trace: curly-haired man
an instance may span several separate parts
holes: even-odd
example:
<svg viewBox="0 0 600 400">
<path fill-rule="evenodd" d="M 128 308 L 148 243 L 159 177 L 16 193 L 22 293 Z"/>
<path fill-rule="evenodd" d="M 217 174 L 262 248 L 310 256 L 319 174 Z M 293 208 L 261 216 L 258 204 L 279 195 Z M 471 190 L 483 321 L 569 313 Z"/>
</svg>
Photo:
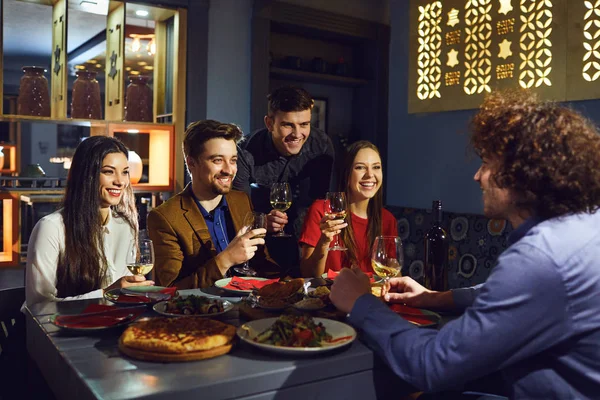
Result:
<svg viewBox="0 0 600 400">
<path fill-rule="evenodd" d="M 477 287 L 441 292 L 429 291 L 407 277 L 393 279 L 384 291 L 386 300 L 418 307 L 466 310 L 462 316 L 438 331 L 418 329 L 397 316 L 369 293 L 369 280 L 359 271 L 341 271 L 332 288 L 331 299 L 337 307 L 350 313 L 350 322 L 363 330 L 375 349 L 401 378 L 425 391 L 438 391 L 458 386 L 496 372 L 505 395 L 522 399 L 572 399 L 597 398 L 600 390 L 600 211 L 600 137 L 594 126 L 577 112 L 554 103 L 540 102 L 529 92 L 515 91 L 491 94 L 484 102 L 472 123 L 471 144 L 483 161 L 474 178 L 482 190 L 485 216 L 508 219 L 515 229 L 509 238 L 510 246 L 500 256 L 487 282 Z"/>
</svg>

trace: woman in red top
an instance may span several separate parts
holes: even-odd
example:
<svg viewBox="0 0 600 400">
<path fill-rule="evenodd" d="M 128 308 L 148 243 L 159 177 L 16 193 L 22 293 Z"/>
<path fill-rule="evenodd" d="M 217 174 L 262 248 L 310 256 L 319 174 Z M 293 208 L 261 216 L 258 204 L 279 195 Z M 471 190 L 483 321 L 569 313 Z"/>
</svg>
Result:
<svg viewBox="0 0 600 400">
<path fill-rule="evenodd" d="M 376 237 L 380 235 L 397 236 L 397 223 L 395 217 L 382 206 L 383 196 L 381 188 L 383 181 L 381 158 L 377 147 L 368 141 L 359 141 L 351 145 L 348 149 L 341 176 L 340 191 L 344 191 L 348 200 L 347 221 L 334 219 L 324 216 L 324 200 L 317 200 L 311 205 L 305 218 L 303 229 L 299 240 L 302 252 L 300 269 L 303 277 L 318 277 L 329 270 L 338 271 L 342 268 L 357 265 L 365 272 L 372 273 L 370 258 L 371 248 Z M 348 251 L 328 251 L 333 239 L 336 234 L 340 235 L 340 243 L 344 244 Z"/>
</svg>

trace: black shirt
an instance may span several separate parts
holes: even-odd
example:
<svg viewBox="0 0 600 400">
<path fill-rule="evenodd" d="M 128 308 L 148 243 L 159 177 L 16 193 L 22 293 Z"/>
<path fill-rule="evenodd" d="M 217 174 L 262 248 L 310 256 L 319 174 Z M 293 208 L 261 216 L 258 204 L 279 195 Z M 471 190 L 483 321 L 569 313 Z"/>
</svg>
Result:
<svg viewBox="0 0 600 400">
<path fill-rule="evenodd" d="M 238 152 L 238 170 L 233 185 L 234 190 L 243 190 L 250 195 L 255 210 L 266 213 L 272 210 L 269 199 L 271 184 L 277 182 L 289 182 L 293 196 L 292 206 L 287 212 L 289 222 L 285 227 L 285 231 L 293 236 L 291 239 L 267 237 L 267 244 L 270 254 L 280 266 L 299 266 L 299 260 L 297 240 L 301 232 L 304 216 L 308 207 L 318 198 L 323 198 L 329 189 L 334 161 L 334 148 L 331 140 L 327 134 L 321 130 L 311 127 L 310 134 L 298 154 L 286 157 L 281 155 L 275 148 L 270 132 L 265 128 L 258 130 L 241 143 Z"/>
</svg>

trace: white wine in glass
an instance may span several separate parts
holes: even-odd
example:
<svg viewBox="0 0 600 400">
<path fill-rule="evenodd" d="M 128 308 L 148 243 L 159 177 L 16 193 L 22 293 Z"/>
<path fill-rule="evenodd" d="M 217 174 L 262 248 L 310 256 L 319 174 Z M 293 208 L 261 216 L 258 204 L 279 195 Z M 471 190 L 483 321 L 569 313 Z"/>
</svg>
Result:
<svg viewBox="0 0 600 400">
<path fill-rule="evenodd" d="M 251 211 L 246 214 L 244 221 L 244 226 L 247 226 L 249 230 L 257 229 L 262 228 L 266 230 L 267 226 L 267 218 L 266 214 L 258 212 Z M 248 260 L 239 266 L 235 267 L 234 266 L 234 270 L 239 273 L 246 276 L 253 276 L 257 275 L 257 271 L 250 267 Z M 264 238 L 267 233 L 254 236 L 252 239 L 259 238 Z"/>
<path fill-rule="evenodd" d="M 347 215 L 347 206 L 345 194 L 344 192 L 328 192 L 325 199 L 324 208 L 324 214 L 332 219 L 337 220 L 344 220 Z M 335 235 L 332 241 L 333 245 L 328 248 L 328 251 L 345 251 L 348 249 L 339 243 L 339 235 Z"/>
<path fill-rule="evenodd" d="M 127 257 L 126 263 L 127 267 L 132 274 L 145 276 L 153 270 L 155 256 L 154 255 L 154 250 L 152 241 L 148 239 L 140 239 L 137 243 L 133 241 Z"/>
<path fill-rule="evenodd" d="M 393 277 L 401 275 L 401 271 L 403 264 L 404 258 L 402 242 L 400 238 L 396 236 L 377 236 L 373 245 L 371 260 L 371 265 L 375 274 L 382 278 L 384 282 Z"/>
<path fill-rule="evenodd" d="M 270 192 L 270 203 L 273 209 L 281 212 L 285 212 L 291 207 L 292 203 L 292 195 L 290 185 L 286 182 L 277 182 L 272 184 Z M 284 232 L 283 228 L 276 234 L 272 237 L 290 237 L 292 236 Z"/>
</svg>

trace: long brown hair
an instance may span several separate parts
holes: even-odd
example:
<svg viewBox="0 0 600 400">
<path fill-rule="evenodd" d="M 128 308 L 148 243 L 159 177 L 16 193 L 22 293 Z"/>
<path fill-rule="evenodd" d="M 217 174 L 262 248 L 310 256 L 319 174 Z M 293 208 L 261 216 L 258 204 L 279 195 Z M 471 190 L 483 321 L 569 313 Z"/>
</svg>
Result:
<svg viewBox="0 0 600 400">
<path fill-rule="evenodd" d="M 75 152 L 67 179 L 67 184 L 62 206 L 62 213 L 65 229 L 65 239 L 64 250 L 59 255 L 56 278 L 58 297 L 75 296 L 99 289 L 106 275 L 108 264 L 104 251 L 102 219 L 100 213 L 101 202 L 99 191 L 102 162 L 107 155 L 113 153 L 121 153 L 128 157 L 128 150 L 117 138 L 102 136 L 93 136 L 80 143 Z M 123 196 L 120 203 L 112 209 L 112 213 L 124 219 L 130 226 L 136 238 L 138 232 L 137 211 L 131 184 L 123 189 Z"/>
<path fill-rule="evenodd" d="M 341 179 L 339 183 L 339 191 L 345 192 L 348 204 L 347 215 L 350 216 L 350 191 L 349 185 L 350 175 L 352 174 L 354 161 L 358 152 L 363 149 L 370 149 L 376 152 L 380 157 L 380 153 L 377 147 L 369 141 L 359 141 L 352 144 L 348 147 L 340 175 Z M 368 217 L 367 237 L 369 250 L 372 247 L 376 237 L 381 235 L 382 227 L 382 216 L 383 200 L 382 185 L 373 198 L 369 199 L 367 211 Z M 346 254 L 351 264 L 358 264 L 356 257 L 356 241 L 352 224 L 352 217 L 347 218 L 348 226 L 339 234 L 348 250 Z"/>
</svg>

